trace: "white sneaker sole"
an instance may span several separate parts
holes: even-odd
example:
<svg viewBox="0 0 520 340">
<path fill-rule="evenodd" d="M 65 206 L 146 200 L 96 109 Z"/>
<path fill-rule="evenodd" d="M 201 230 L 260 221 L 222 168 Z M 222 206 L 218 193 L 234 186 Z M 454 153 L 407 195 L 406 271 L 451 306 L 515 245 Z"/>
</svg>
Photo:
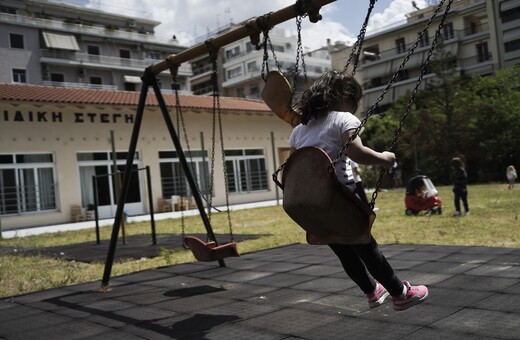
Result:
<svg viewBox="0 0 520 340">
<path fill-rule="evenodd" d="M 425 296 L 418 300 L 412 300 L 402 304 L 398 304 L 396 305 L 394 301 L 393 309 L 396 311 L 402 311 L 407 309 L 411 307 L 421 303 L 425 301 L 429 294 L 429 292 L 427 291 Z"/>
<path fill-rule="evenodd" d="M 370 308 L 374 308 L 378 307 L 383 304 L 386 299 L 390 294 L 387 292 L 385 292 L 378 300 L 373 302 L 369 302 L 369 306 Z"/>
</svg>

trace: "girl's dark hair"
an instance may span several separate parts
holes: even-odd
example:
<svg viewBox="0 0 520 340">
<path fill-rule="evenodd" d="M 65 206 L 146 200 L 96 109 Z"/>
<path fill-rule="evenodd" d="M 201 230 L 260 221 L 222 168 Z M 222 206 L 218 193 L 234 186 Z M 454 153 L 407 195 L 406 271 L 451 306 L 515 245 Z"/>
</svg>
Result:
<svg viewBox="0 0 520 340">
<path fill-rule="evenodd" d="M 459 169 L 464 168 L 464 164 L 461 158 L 457 157 L 453 157 L 450 162 L 450 166 L 454 169 Z"/>
<path fill-rule="evenodd" d="M 354 107 L 353 111 L 355 112 L 362 96 L 362 88 L 353 76 L 345 72 L 329 71 L 324 74 L 307 89 L 303 92 L 297 105 L 301 113 L 301 123 L 305 125 L 312 119 L 315 119 L 332 110 L 338 105 L 344 96 L 348 96 L 352 102 Z"/>
</svg>

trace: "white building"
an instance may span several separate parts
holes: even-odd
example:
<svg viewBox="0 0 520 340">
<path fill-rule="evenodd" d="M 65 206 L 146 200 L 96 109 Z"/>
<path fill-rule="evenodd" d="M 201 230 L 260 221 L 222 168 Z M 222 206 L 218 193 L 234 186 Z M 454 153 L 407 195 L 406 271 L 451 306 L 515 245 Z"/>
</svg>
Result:
<svg viewBox="0 0 520 340">
<path fill-rule="evenodd" d="M 451 53 L 453 69 L 460 75 L 490 75 L 496 70 L 520 63 L 520 0 L 454 0 L 440 36 L 444 51 Z M 407 20 L 401 24 L 369 35 L 365 38 L 357 74 L 364 87 L 364 106 L 369 107 L 376 101 L 404 59 L 409 49 L 418 39 L 419 34 L 424 28 L 437 5 L 433 5 L 407 14 Z M 432 42 L 442 14 L 443 9 L 421 38 L 414 53 L 398 76 L 397 80 L 380 103 L 380 109 L 382 110 L 414 87 Z M 342 69 L 350 52 L 350 47 L 334 45 L 329 45 L 335 69 Z M 436 75 L 428 69 L 420 88 L 423 89 L 436 80 Z"/>
<path fill-rule="evenodd" d="M 80 220 L 86 217 L 88 208 L 97 201 L 100 218 L 114 217 L 116 208 L 116 197 L 114 169 L 124 171 L 139 97 L 137 92 L 84 89 L 18 84 L 0 84 L 0 216 L 2 229 L 48 225 Z M 292 129 L 271 112 L 261 100 L 221 97 L 220 102 L 224 141 L 224 154 L 227 171 L 225 175 L 222 160 L 221 144 L 217 135 L 214 166 L 213 202 L 214 206 L 225 205 L 227 191 L 230 204 L 237 204 L 277 199 L 277 188 L 270 176 L 287 157 L 289 150 L 287 140 Z M 146 105 L 133 166 L 135 174 L 132 178 L 125 208 L 130 215 L 149 214 L 148 193 L 152 193 L 156 212 L 163 212 L 174 203 L 171 196 L 189 197 L 191 192 L 181 167 L 178 152 L 175 148 L 154 95 L 149 93 Z M 188 161 L 202 194 L 207 194 L 211 167 L 213 96 L 179 96 L 188 140 L 184 138 L 183 127 L 175 126 Z M 175 123 L 176 102 L 174 94 L 163 94 L 166 104 Z M 139 169 L 150 168 L 151 184 L 148 188 L 145 171 Z M 224 183 L 227 176 L 227 190 Z"/>
<path fill-rule="evenodd" d="M 154 28 L 161 23 L 148 19 L 108 13 L 102 11 L 66 4 L 59 1 L 31 0 L 0 0 L 0 69 L 0 82 L 9 83 L 24 83 L 113 90 L 139 91 L 141 84 L 140 77 L 146 67 L 166 58 L 169 54 L 182 52 L 186 47 L 178 46 L 175 39 L 167 40 L 154 36 Z M 189 91 L 188 77 L 192 74 L 188 63 L 179 68 L 179 82 L 183 91 Z M 161 89 L 172 90 L 172 77 L 167 71 L 159 75 Z"/>
<path fill-rule="evenodd" d="M 219 75 L 220 93 L 226 96 L 234 97 L 259 98 L 264 85 L 264 81 L 261 76 L 264 51 L 253 46 L 250 38 L 246 37 L 221 48 L 218 55 L 217 64 Z M 275 27 L 268 32 L 275 55 L 274 57 L 270 46 L 269 49 L 268 70 L 276 70 L 280 67 L 282 72 L 288 77 L 291 82 L 294 80 L 293 71 L 296 65 L 297 37 L 289 34 L 287 30 Z M 301 81 L 304 71 L 300 62 L 304 61 L 306 66 L 306 72 L 309 82 L 332 68 L 331 59 L 326 47 L 315 51 L 310 52 L 306 51 L 303 57 L 300 57 L 299 66 L 298 85 L 302 86 Z M 191 85 L 194 94 L 212 94 L 211 74 L 213 70 L 210 56 L 202 56 L 191 61 L 192 70 Z M 216 33 L 218 34 L 228 32 L 237 26 L 233 25 Z M 267 67 L 263 70 L 267 74 Z"/>
</svg>

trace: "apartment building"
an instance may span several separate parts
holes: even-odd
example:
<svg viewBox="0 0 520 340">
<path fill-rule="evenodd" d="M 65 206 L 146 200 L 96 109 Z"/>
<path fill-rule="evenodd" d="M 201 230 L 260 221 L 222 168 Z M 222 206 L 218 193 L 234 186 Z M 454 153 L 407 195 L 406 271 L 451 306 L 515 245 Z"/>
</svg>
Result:
<svg viewBox="0 0 520 340">
<path fill-rule="evenodd" d="M 445 58 L 450 59 L 455 72 L 460 75 L 488 75 L 499 69 L 520 63 L 520 0 L 455 0 L 452 4 L 448 17 L 441 31 L 439 44 Z M 407 14 L 406 21 L 398 25 L 369 34 L 365 39 L 356 74 L 364 87 L 364 106 L 369 107 L 378 100 L 383 90 L 403 61 L 409 49 L 418 41 L 415 51 L 399 74 L 395 83 L 385 95 L 379 106 L 382 110 L 408 91 L 413 89 L 431 45 L 443 11 L 429 27 L 421 39 L 417 39 L 437 6 L 433 5 Z M 342 69 L 352 48 L 339 44 L 328 44 L 335 69 Z M 428 69 L 420 88 L 424 89 L 435 80 L 436 75 Z"/>
<path fill-rule="evenodd" d="M 239 40 L 221 48 L 217 57 L 217 67 L 219 78 L 220 93 L 226 96 L 234 97 L 259 98 L 264 85 L 264 81 L 261 76 L 263 61 L 264 51 L 253 46 L 249 37 Z M 297 37 L 288 33 L 285 29 L 275 27 L 268 32 L 272 46 L 269 50 L 268 68 L 263 69 L 266 75 L 268 70 L 277 70 L 279 66 L 281 70 L 293 83 L 297 52 Z M 297 90 L 305 85 L 302 81 L 304 73 L 301 63 L 303 58 L 305 65 L 305 70 L 309 81 L 318 77 L 324 72 L 329 71 L 332 65 L 330 55 L 325 44 L 323 48 L 313 51 L 304 51 L 304 55 L 299 59 L 299 72 L 296 83 Z M 213 71 L 212 58 L 208 55 L 191 60 L 193 75 L 191 79 L 191 86 L 194 94 L 210 94 L 213 90 L 211 76 Z M 231 25 L 215 33 L 222 34 L 236 28 L 236 25 Z"/>
<path fill-rule="evenodd" d="M 0 82 L 9 83 L 21 83 L 113 90 L 139 91 L 141 84 L 140 77 L 146 67 L 164 59 L 168 55 L 181 52 L 186 48 L 179 46 L 172 31 L 172 39 L 164 39 L 154 36 L 154 29 L 160 22 L 144 18 L 110 13 L 51 0 L 0 0 L 0 67 L 4 71 L 0 73 Z M 182 91 L 190 92 L 189 79 L 191 72 L 190 65 L 186 63 L 180 67 L 178 81 Z M 169 72 L 163 72 L 158 77 L 161 88 L 166 91 L 172 91 L 172 78 Z"/>
</svg>

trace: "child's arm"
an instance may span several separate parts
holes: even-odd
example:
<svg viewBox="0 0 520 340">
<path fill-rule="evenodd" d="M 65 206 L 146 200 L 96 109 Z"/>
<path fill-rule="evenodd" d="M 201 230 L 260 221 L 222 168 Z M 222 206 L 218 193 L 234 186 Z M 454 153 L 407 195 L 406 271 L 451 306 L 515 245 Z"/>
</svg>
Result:
<svg viewBox="0 0 520 340">
<path fill-rule="evenodd" d="M 388 168 L 392 167 L 395 162 L 396 157 L 394 153 L 386 151 L 382 152 L 378 152 L 371 149 L 363 145 L 360 136 L 356 137 L 347 149 L 347 156 L 356 162 L 360 164 L 371 165 L 380 165 L 384 166 Z M 342 134 L 343 143 L 347 142 L 354 130 L 348 130 Z"/>
</svg>

